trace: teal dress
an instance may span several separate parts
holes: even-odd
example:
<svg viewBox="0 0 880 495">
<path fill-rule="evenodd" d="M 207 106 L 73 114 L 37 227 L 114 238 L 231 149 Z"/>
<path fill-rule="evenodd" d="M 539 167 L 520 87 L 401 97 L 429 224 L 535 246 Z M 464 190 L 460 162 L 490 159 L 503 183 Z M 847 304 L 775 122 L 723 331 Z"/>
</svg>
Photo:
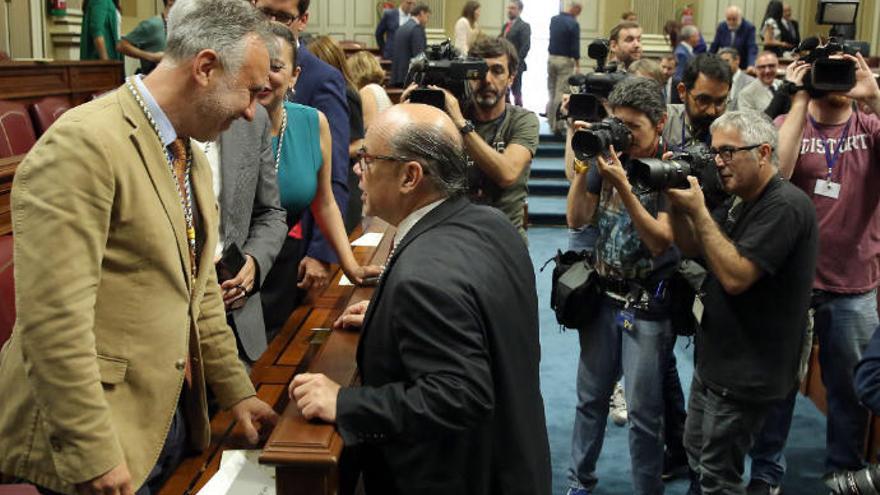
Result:
<svg viewBox="0 0 880 495">
<path fill-rule="evenodd" d="M 314 108 L 291 102 L 284 102 L 284 110 L 287 115 L 287 126 L 283 136 L 284 141 L 277 174 L 281 205 L 287 210 L 289 217 L 298 217 L 311 203 L 315 196 L 318 183 L 318 176 L 322 163 L 318 111 Z M 277 153 L 279 137 L 272 137 L 273 153 Z"/>
<path fill-rule="evenodd" d="M 119 31 L 118 12 L 113 0 L 90 0 L 85 10 L 81 28 L 80 43 L 80 60 L 99 60 L 99 54 L 94 39 L 97 35 L 103 37 L 107 53 L 110 60 L 122 60 L 122 55 L 115 50 L 119 39 Z"/>
</svg>

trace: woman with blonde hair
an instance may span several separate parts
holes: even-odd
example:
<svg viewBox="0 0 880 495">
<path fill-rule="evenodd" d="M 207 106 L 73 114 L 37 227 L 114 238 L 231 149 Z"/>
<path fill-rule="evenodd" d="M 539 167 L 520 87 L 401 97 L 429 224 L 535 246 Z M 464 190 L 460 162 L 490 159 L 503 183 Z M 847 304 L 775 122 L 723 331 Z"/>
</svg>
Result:
<svg viewBox="0 0 880 495">
<path fill-rule="evenodd" d="M 368 129 L 370 125 L 377 115 L 392 105 L 391 101 L 382 85 L 385 78 L 385 73 L 376 57 L 368 51 L 364 50 L 354 54 L 347 59 L 347 66 L 360 95 L 362 106 L 364 128 Z"/>
<path fill-rule="evenodd" d="M 473 44 L 479 33 L 479 26 L 478 22 L 480 15 L 480 3 L 474 0 L 470 0 L 464 4 L 462 11 L 462 15 L 456 22 L 454 28 L 454 46 L 463 54 L 467 54 L 469 49 Z"/>
</svg>

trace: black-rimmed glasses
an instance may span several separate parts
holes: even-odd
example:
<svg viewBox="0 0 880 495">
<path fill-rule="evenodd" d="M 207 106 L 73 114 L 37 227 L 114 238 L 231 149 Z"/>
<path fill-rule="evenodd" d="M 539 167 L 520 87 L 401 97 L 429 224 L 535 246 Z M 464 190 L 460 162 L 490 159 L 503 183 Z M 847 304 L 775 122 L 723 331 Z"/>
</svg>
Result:
<svg viewBox="0 0 880 495">
<path fill-rule="evenodd" d="M 266 7 L 260 7 L 259 9 L 262 14 L 266 17 L 282 24 L 289 26 L 301 16 L 291 14 L 281 11 L 276 10 Z"/>
<path fill-rule="evenodd" d="M 716 148 L 713 147 L 709 149 L 709 153 L 714 157 L 719 157 L 726 163 L 732 161 L 735 152 L 751 150 L 760 147 L 763 143 L 759 143 L 757 144 L 739 147 L 729 146 L 723 146 Z"/>
<path fill-rule="evenodd" d="M 366 148 L 362 147 L 357 151 L 357 161 L 361 168 L 362 172 L 366 173 L 369 168 L 372 164 L 374 160 L 383 160 L 402 163 L 403 162 L 413 161 L 409 158 L 392 156 L 388 155 L 371 154 L 367 152 Z"/>
</svg>

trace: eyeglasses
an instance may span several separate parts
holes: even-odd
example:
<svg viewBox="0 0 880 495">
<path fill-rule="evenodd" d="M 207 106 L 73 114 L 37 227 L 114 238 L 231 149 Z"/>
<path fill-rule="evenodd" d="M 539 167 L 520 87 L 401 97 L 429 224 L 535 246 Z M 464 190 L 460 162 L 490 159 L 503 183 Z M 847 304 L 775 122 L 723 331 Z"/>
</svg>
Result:
<svg viewBox="0 0 880 495">
<path fill-rule="evenodd" d="M 260 7 L 259 10 L 264 16 L 282 24 L 289 26 L 294 22 L 301 16 L 298 15 L 293 15 L 282 11 L 278 11 L 267 7 Z"/>
<path fill-rule="evenodd" d="M 366 148 L 362 147 L 357 152 L 357 162 L 360 166 L 362 172 L 366 174 L 374 160 L 383 160 L 402 163 L 405 162 L 412 161 L 411 159 L 404 157 L 398 157 L 386 155 L 371 154 L 367 152 Z"/>
<path fill-rule="evenodd" d="M 763 143 L 738 147 L 730 146 L 722 146 L 718 148 L 711 147 L 708 152 L 714 157 L 720 157 L 723 162 L 728 163 L 732 160 L 735 153 L 741 151 L 748 151 L 760 147 Z"/>
<path fill-rule="evenodd" d="M 717 109 L 725 109 L 728 102 L 728 95 L 718 98 L 713 98 L 710 96 L 705 94 L 693 95 L 689 90 L 687 95 L 690 95 L 699 107 L 705 109 L 709 107 L 710 105 L 715 107 Z"/>
</svg>

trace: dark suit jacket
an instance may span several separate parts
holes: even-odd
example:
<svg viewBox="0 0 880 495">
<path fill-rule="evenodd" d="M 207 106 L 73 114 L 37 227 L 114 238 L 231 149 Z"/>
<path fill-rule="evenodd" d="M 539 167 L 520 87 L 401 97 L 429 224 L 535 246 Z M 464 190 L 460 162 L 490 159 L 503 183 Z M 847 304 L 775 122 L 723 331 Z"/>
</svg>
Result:
<svg viewBox="0 0 880 495">
<path fill-rule="evenodd" d="M 521 73 L 527 69 L 525 60 L 530 48 L 530 43 L 531 29 L 529 24 L 518 17 L 513 23 L 508 33 L 505 36 L 504 29 L 502 25 L 502 31 L 500 36 L 505 38 L 512 43 L 517 50 L 519 61 L 519 72 Z"/>
<path fill-rule="evenodd" d="M 400 27 L 395 36 L 392 63 L 391 85 L 399 87 L 404 85 L 409 66 L 410 60 L 417 55 L 423 52 L 427 45 L 426 35 L 424 27 L 413 19 L 410 19 L 407 23 Z"/>
<path fill-rule="evenodd" d="M 790 24 L 790 29 L 786 29 L 785 21 L 780 25 L 781 33 L 781 37 L 782 41 L 791 43 L 796 48 L 800 43 L 799 25 L 797 21 L 793 20 L 787 22 Z"/>
<path fill-rule="evenodd" d="M 689 61 L 695 57 L 696 53 L 687 50 L 687 49 L 683 44 L 679 43 L 674 50 L 674 55 L 677 63 L 676 67 L 676 71 L 673 77 L 674 81 L 681 81 L 683 76 L 684 71 Z"/>
<path fill-rule="evenodd" d="M 337 426 L 346 446 L 355 448 L 364 468 L 367 494 L 462 494 L 549 495 L 551 488 L 548 441 L 539 382 L 540 347 L 538 338 L 537 299 L 532 266 L 525 243 L 507 219 L 495 209 L 471 204 L 465 197 L 446 200 L 420 220 L 398 245 L 373 296 L 363 325 L 357 358 L 363 386 L 341 389 L 338 395 Z"/>
<path fill-rule="evenodd" d="M 733 44 L 730 43 L 730 31 L 725 21 L 721 22 L 718 26 L 712 43 L 709 51 L 716 54 L 720 48 L 731 46 L 739 51 L 740 57 L 740 68 L 745 69 L 750 66 L 754 65 L 758 50 L 757 48 L 755 26 L 743 18 L 741 26 L 737 29 Z"/>
<path fill-rule="evenodd" d="M 274 154 L 272 150 L 270 121 L 266 111 L 259 105 L 252 123 L 242 119 L 235 120 L 227 131 L 219 135 L 221 188 L 219 199 L 221 218 L 220 234 L 225 247 L 235 242 L 243 252 L 252 256 L 258 265 L 258 278 L 255 282 L 258 289 L 269 272 L 287 234 L 286 211 L 280 206 Z M 234 327 L 243 348 L 249 359 L 256 361 L 267 347 L 266 332 L 259 292 L 254 292 L 244 306 L 232 312 Z"/>
<path fill-rule="evenodd" d="M 385 59 L 391 60 L 393 56 L 395 35 L 399 27 L 400 17 L 400 9 L 396 7 L 384 10 L 383 14 L 377 27 L 375 33 L 375 37 L 379 48 L 382 52 Z"/>
<path fill-rule="evenodd" d="M 346 212 L 349 197 L 348 180 L 350 130 L 348 109 L 344 79 L 340 71 L 319 59 L 308 51 L 305 47 L 300 46 L 297 57 L 297 62 L 302 71 L 295 88 L 294 102 L 313 107 L 324 113 L 328 120 L 332 137 L 332 186 L 335 200 L 341 212 Z M 316 227 L 311 211 L 307 209 L 302 215 L 304 239 L 310 239 L 307 249 L 306 255 L 326 262 L 337 263 L 337 257 L 332 248 Z"/>
</svg>

